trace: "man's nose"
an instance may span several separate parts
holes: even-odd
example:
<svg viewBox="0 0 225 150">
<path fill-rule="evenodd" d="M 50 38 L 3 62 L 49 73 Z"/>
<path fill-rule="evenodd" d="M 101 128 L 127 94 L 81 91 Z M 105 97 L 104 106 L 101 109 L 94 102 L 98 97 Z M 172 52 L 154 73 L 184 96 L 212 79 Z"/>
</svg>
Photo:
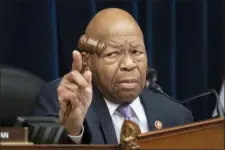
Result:
<svg viewBox="0 0 225 150">
<path fill-rule="evenodd" d="M 134 69 L 135 67 L 136 69 L 137 64 L 135 62 L 134 58 L 131 58 L 133 57 L 129 54 L 125 54 L 121 61 L 121 65 L 120 66 L 121 70 L 129 71 Z"/>
</svg>

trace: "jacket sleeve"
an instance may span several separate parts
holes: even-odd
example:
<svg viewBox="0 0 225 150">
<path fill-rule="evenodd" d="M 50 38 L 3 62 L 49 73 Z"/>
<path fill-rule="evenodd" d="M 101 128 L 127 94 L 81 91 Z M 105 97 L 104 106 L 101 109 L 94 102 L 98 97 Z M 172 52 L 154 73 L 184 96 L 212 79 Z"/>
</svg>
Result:
<svg viewBox="0 0 225 150">
<path fill-rule="evenodd" d="M 34 107 L 33 116 L 42 116 L 59 117 L 59 106 L 57 92 L 57 88 L 61 80 L 62 79 L 58 79 L 46 85 L 40 92 L 37 96 L 36 98 L 36 102 Z M 92 137 L 87 124 L 86 120 L 85 120 L 83 125 L 84 127 L 84 131 L 83 136 L 81 142 L 81 144 L 90 144 L 91 142 Z M 64 129 L 63 133 L 62 133 L 58 143 L 61 144 L 77 144 L 73 142 L 68 135 L 65 129 Z"/>
</svg>

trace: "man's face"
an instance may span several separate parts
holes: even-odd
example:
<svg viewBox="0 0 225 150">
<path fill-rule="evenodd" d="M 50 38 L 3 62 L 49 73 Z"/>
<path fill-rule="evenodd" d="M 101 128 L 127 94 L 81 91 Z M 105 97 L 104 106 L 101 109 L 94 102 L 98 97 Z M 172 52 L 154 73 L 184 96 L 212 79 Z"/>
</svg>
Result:
<svg viewBox="0 0 225 150">
<path fill-rule="evenodd" d="M 92 57 L 91 66 L 94 81 L 102 93 L 105 98 L 115 103 L 132 102 L 140 93 L 145 85 L 146 74 L 147 66 L 147 60 L 145 48 L 142 37 L 132 36 L 122 36 L 124 37 L 114 38 L 106 41 L 107 43 L 107 48 L 98 55 L 96 54 Z"/>
</svg>

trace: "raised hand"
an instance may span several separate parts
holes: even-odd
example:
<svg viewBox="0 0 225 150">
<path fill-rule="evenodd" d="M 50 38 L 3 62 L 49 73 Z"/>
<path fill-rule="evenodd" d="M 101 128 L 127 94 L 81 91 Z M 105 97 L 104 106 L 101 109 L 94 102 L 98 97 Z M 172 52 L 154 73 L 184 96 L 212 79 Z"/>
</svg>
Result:
<svg viewBox="0 0 225 150">
<path fill-rule="evenodd" d="M 92 75 L 91 71 L 86 71 L 83 73 L 81 72 L 82 68 L 82 57 L 79 51 L 74 50 L 76 51 L 73 51 L 73 58 L 72 71 L 65 75 L 62 79 L 59 85 L 57 90 L 58 94 L 58 98 L 60 106 L 59 118 L 61 123 L 63 123 L 63 124 L 69 135 L 71 135 L 76 136 L 80 134 L 85 116 L 92 100 L 93 93 L 92 90 Z"/>
</svg>

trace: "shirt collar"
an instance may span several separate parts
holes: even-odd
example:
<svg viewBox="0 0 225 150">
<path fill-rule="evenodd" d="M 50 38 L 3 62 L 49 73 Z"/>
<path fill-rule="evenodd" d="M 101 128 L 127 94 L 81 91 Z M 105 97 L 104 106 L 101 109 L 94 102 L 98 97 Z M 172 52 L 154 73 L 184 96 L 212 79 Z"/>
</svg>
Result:
<svg viewBox="0 0 225 150">
<path fill-rule="evenodd" d="M 111 117 L 113 115 L 119 105 L 120 104 L 116 104 L 112 102 L 107 100 L 107 99 L 104 98 L 109 111 Z"/>
<path fill-rule="evenodd" d="M 110 114 L 110 116 L 112 116 L 116 110 L 119 105 L 120 104 L 116 104 L 112 102 L 107 100 L 107 99 L 104 98 Z M 136 110 L 140 110 L 136 108 L 139 108 L 140 103 L 140 99 L 138 96 L 130 105 L 133 110 L 138 117 L 138 111 Z"/>
</svg>

